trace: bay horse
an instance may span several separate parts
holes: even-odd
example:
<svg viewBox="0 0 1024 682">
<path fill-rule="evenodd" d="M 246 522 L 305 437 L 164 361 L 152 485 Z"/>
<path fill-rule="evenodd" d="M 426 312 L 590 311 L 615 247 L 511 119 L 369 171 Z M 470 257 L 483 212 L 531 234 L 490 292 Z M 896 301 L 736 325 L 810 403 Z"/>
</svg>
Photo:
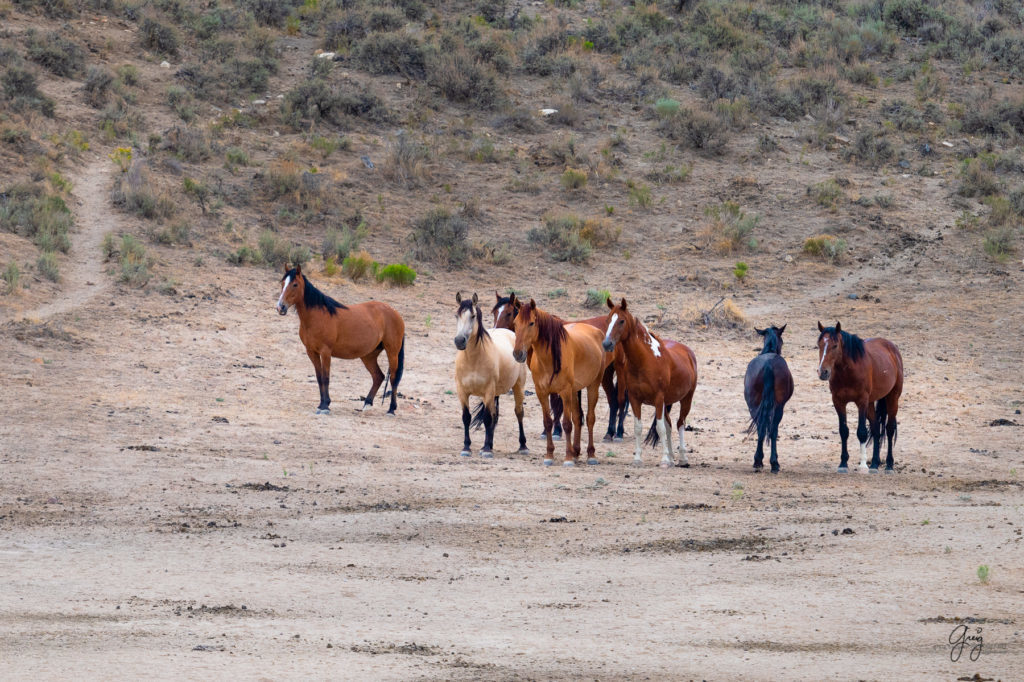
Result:
<svg viewBox="0 0 1024 682">
<path fill-rule="evenodd" d="M 457 349 L 455 361 L 455 377 L 457 393 L 462 406 L 462 417 L 464 428 L 464 444 L 461 456 L 471 456 L 469 397 L 474 395 L 483 399 L 473 424 L 483 424 L 485 428 L 485 441 L 480 453 L 483 458 L 493 458 L 493 438 L 498 419 L 500 397 L 512 389 L 515 401 L 515 413 L 519 427 L 519 454 L 529 454 L 523 425 L 525 388 L 528 371 L 526 366 L 517 362 L 513 357 L 514 333 L 506 329 L 494 329 L 489 332 L 484 328 L 482 312 L 478 304 L 478 296 L 474 293 L 472 299 L 463 299 L 461 293 L 457 293 L 456 332 L 454 343 Z"/>
<path fill-rule="evenodd" d="M 861 468 L 877 474 L 880 463 L 881 433 L 885 428 L 888 444 L 885 473 L 893 473 L 893 444 L 897 437 L 897 415 L 904 377 L 902 357 L 896 345 L 884 338 L 863 339 L 842 329 L 838 321 L 834 327 L 825 327 L 818 321 L 819 379 L 829 382 L 833 404 L 838 416 L 842 448 L 838 473 L 847 473 L 849 429 L 846 422 L 846 405 L 852 401 L 858 408 L 857 436 L 860 446 Z M 869 437 L 875 439 L 870 469 L 867 464 L 866 447 Z"/>
<path fill-rule="evenodd" d="M 316 414 L 329 414 L 331 400 L 329 396 L 330 365 L 332 357 L 343 359 L 360 358 L 372 377 L 372 385 L 364 400 L 362 410 L 371 409 L 377 391 L 385 376 L 376 361 L 382 350 L 388 357 L 391 398 L 388 414 L 395 414 L 397 390 L 404 370 L 404 320 L 395 310 L 383 302 L 370 301 L 349 306 L 340 303 L 317 289 L 302 273 L 300 264 L 286 270 L 281 280 L 282 290 L 276 307 L 280 315 L 287 315 L 289 307 L 295 307 L 299 317 L 299 336 L 314 367 L 320 394 L 320 400 Z M 388 391 L 386 382 L 382 402 Z"/>
<path fill-rule="evenodd" d="M 778 431 L 785 405 L 792 396 L 794 389 L 793 379 L 787 363 L 781 353 L 783 344 L 782 335 L 786 328 L 785 324 L 781 328 L 774 326 L 764 329 L 754 329 L 764 340 L 762 351 L 748 365 L 744 380 L 744 396 L 751 418 L 746 434 L 757 433 L 758 440 L 753 465 L 756 472 L 763 468 L 763 445 L 766 438 L 770 439 L 771 452 L 770 457 L 771 473 L 779 473 L 777 447 Z"/>
<path fill-rule="evenodd" d="M 614 363 L 606 368 L 602 382 L 609 408 L 609 424 L 603 442 L 622 441 L 624 430 L 624 422 L 628 412 L 629 403 L 625 400 L 619 400 L 616 378 L 617 367 L 621 362 L 620 353 L 616 352 Z M 522 304 L 514 293 L 503 297 L 495 291 L 496 302 L 491 311 L 494 318 L 493 328 L 514 329 L 514 320 Z M 553 415 L 553 430 L 552 437 L 556 440 L 561 440 L 563 405 L 559 396 L 552 394 L 549 398 Z M 605 315 L 577 321 L 577 322 L 591 325 L 604 332 Z"/>
<path fill-rule="evenodd" d="M 574 466 L 581 453 L 582 409 L 580 403 L 582 389 L 587 388 L 588 464 L 596 465 L 593 429 L 596 417 L 595 409 L 604 372 L 612 360 L 611 354 L 603 351 L 601 345 L 602 333 L 594 327 L 580 323 L 568 323 L 539 309 L 532 299 L 523 305 L 515 319 L 514 357 L 519 362 L 528 363 L 533 378 L 536 394 L 542 408 L 547 443 L 544 465 L 549 467 L 553 462 L 552 419 L 549 408 L 549 395 L 555 393 L 562 398 L 568 418 L 565 424 L 566 451 L 563 466 Z"/>
<path fill-rule="evenodd" d="M 664 452 L 661 465 L 665 467 L 674 465 L 668 421 L 669 412 L 672 404 L 679 403 L 680 409 L 676 424 L 679 441 L 679 466 L 688 467 L 684 432 L 686 419 L 689 413 L 697 381 L 696 357 L 691 349 L 683 344 L 663 339 L 652 333 L 630 313 L 626 299 L 622 298 L 619 305 L 607 300 L 609 310 L 603 346 L 610 353 L 618 344 L 622 347 L 625 360 L 619 383 L 620 392 L 627 391 L 634 416 L 635 443 L 634 464 L 642 465 L 642 434 L 641 413 L 642 405 L 652 405 L 655 410 L 654 420 L 647 441 L 653 445 L 663 440 Z"/>
</svg>

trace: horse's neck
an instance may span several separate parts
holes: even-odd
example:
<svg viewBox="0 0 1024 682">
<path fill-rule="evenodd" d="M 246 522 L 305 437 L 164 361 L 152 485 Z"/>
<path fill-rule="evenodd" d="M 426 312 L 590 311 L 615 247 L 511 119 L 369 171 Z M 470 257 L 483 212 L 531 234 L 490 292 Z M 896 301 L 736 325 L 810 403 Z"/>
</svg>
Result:
<svg viewBox="0 0 1024 682">
<path fill-rule="evenodd" d="M 655 338 L 642 324 L 634 319 L 633 331 L 626 337 L 625 344 L 627 355 L 635 355 L 652 351 L 653 342 Z"/>
</svg>

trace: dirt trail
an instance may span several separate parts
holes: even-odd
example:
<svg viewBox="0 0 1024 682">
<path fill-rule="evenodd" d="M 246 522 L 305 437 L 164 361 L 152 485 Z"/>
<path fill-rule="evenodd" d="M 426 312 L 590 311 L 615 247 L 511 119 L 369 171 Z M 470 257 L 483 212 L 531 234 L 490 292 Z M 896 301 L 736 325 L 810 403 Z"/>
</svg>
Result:
<svg viewBox="0 0 1024 682">
<path fill-rule="evenodd" d="M 68 262 L 62 273 L 60 296 L 37 308 L 12 315 L 11 319 L 18 318 L 41 320 L 78 308 L 109 287 L 109 281 L 103 271 L 103 258 L 100 248 L 100 242 L 104 233 L 117 228 L 121 218 L 111 211 L 108 196 L 108 189 L 110 185 L 110 164 L 101 156 L 96 156 L 74 178 L 74 194 L 80 203 L 75 211 L 75 230 L 71 236 L 72 244 Z"/>
</svg>

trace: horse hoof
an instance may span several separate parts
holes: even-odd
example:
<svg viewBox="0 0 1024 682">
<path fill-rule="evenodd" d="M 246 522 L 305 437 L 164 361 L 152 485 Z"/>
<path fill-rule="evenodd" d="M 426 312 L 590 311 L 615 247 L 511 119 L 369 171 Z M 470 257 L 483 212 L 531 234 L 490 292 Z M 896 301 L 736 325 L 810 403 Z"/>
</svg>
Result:
<svg viewBox="0 0 1024 682">
<path fill-rule="evenodd" d="M 893 468 L 889 468 L 887 467 L 884 471 L 885 474 L 890 475 L 895 473 L 895 472 Z"/>
<path fill-rule="evenodd" d="M 841 466 L 837 468 L 837 473 L 844 474 L 850 473 L 848 467 L 845 466 Z"/>
<path fill-rule="evenodd" d="M 623 436 L 621 435 L 616 435 L 615 439 L 614 437 L 615 442 L 622 442 L 623 440 Z"/>
<path fill-rule="evenodd" d="M 592 458 L 587 459 L 587 464 L 590 465 L 599 465 L 599 460 L 596 458 Z"/>
<path fill-rule="evenodd" d="M 603 438 L 601 442 L 608 443 L 614 442 L 614 436 L 606 434 Z"/>
<path fill-rule="evenodd" d="M 492 451 L 481 451 L 480 455 L 482 458 L 489 459 L 493 459 L 494 456 Z"/>
<path fill-rule="evenodd" d="M 875 468 L 871 468 L 868 470 L 869 474 L 878 474 L 879 472 L 878 468 L 876 466 Z"/>
<path fill-rule="evenodd" d="M 553 464 L 553 460 L 551 459 L 547 459 L 543 460 L 543 465 L 546 466 L 552 466 Z"/>
<path fill-rule="evenodd" d="M 690 466 L 689 462 L 683 462 L 676 465 L 680 468 L 690 468 Z"/>
<path fill-rule="evenodd" d="M 463 457 L 468 457 L 472 456 L 472 452 L 468 449 L 464 449 L 464 450 L 460 452 L 460 456 Z"/>
<path fill-rule="evenodd" d="M 777 474 L 780 472 L 780 468 L 776 467 L 774 467 L 771 469 L 771 473 L 773 474 Z"/>
<path fill-rule="evenodd" d="M 763 469 L 763 465 L 755 465 L 754 464 L 753 469 L 755 473 L 761 473 Z"/>
<path fill-rule="evenodd" d="M 563 463 L 563 467 L 573 467 L 575 466 L 575 462 L 570 460 L 571 461 L 564 461 Z"/>
<path fill-rule="evenodd" d="M 316 415 L 330 415 L 331 413 L 329 408 L 317 408 L 315 412 Z"/>
<path fill-rule="evenodd" d="M 393 417 L 397 416 L 394 410 L 389 410 L 386 414 L 386 416 Z"/>
<path fill-rule="evenodd" d="M 525 447 L 518 449 L 518 454 L 523 455 L 529 455 L 530 453 L 529 449 Z"/>
<path fill-rule="evenodd" d="M 562 435 L 560 434 L 553 434 L 552 436 L 552 440 L 555 441 L 561 441 L 562 439 Z"/>
</svg>

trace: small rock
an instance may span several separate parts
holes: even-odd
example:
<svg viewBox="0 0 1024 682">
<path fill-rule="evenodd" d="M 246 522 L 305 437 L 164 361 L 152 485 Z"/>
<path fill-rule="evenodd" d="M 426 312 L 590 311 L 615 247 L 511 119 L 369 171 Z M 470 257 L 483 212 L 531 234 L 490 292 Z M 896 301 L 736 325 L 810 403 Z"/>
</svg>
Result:
<svg viewBox="0 0 1024 682">
<path fill-rule="evenodd" d="M 558 110 L 557 109 L 547 108 L 543 108 L 538 111 L 544 116 L 549 116 L 553 114 L 558 112 Z"/>
<path fill-rule="evenodd" d="M 167 61 L 162 61 L 160 65 L 160 68 L 169 69 L 171 64 Z"/>
<path fill-rule="evenodd" d="M 954 144 L 948 141 L 942 141 L 941 144 L 946 147 L 950 148 L 954 147 Z"/>
<path fill-rule="evenodd" d="M 789 263 L 793 262 L 793 256 L 788 254 L 784 257 L 784 262 Z"/>
<path fill-rule="evenodd" d="M 368 155 L 364 155 L 359 158 L 369 170 L 375 167 L 373 163 Z"/>
<path fill-rule="evenodd" d="M 323 52 L 316 55 L 316 58 L 321 59 L 334 59 L 336 52 Z"/>
<path fill-rule="evenodd" d="M 853 293 L 849 294 L 848 294 L 847 298 L 851 300 L 856 300 L 859 298 L 857 294 Z"/>
<path fill-rule="evenodd" d="M 257 99 L 252 102 L 253 105 L 262 105 L 266 104 L 266 100 L 261 99 Z"/>
</svg>

